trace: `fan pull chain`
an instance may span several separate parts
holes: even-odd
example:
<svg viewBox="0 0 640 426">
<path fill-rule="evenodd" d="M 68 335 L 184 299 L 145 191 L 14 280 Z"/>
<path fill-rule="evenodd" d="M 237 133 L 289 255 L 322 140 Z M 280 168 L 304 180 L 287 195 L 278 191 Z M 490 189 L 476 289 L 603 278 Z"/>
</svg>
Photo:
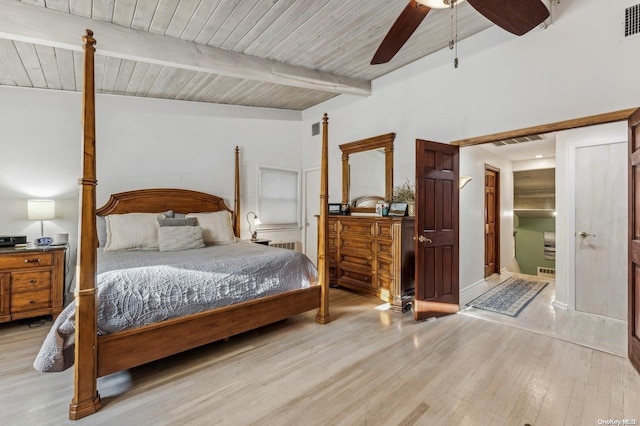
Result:
<svg viewBox="0 0 640 426">
<path fill-rule="evenodd" d="M 455 48 L 454 68 L 458 68 L 459 61 L 458 58 L 458 51 L 457 47 L 458 37 L 458 19 L 457 0 L 450 0 L 450 36 L 449 47 L 452 51 Z M 455 14 L 455 20 L 454 17 L 454 12 Z"/>
</svg>

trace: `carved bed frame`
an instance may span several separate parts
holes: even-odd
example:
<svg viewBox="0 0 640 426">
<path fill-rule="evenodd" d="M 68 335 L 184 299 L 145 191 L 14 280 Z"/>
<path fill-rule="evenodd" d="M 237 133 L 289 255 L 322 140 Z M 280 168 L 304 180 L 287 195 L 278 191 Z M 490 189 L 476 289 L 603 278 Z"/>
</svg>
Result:
<svg viewBox="0 0 640 426">
<path fill-rule="evenodd" d="M 95 120 L 94 65 L 95 40 L 89 29 L 83 37 L 84 59 L 82 176 L 80 180 L 80 206 L 77 281 L 75 293 L 76 310 L 74 395 L 69 408 L 69 419 L 76 420 L 94 413 L 101 407 L 96 378 L 168 356 L 287 318 L 318 307 L 316 322 L 324 324 L 330 321 L 328 306 L 327 220 L 328 206 L 328 116 L 324 115 L 323 124 L 318 257 L 319 285 L 220 308 L 107 335 L 98 336 L 96 305 L 97 253 L 96 215 L 133 212 L 159 212 L 170 208 L 179 213 L 227 210 L 233 213 L 233 226 L 237 237 L 240 233 L 239 148 L 235 149 L 235 190 L 234 211 L 230 210 L 221 198 L 200 192 L 176 189 L 148 189 L 114 194 L 104 206 L 96 210 Z"/>
</svg>

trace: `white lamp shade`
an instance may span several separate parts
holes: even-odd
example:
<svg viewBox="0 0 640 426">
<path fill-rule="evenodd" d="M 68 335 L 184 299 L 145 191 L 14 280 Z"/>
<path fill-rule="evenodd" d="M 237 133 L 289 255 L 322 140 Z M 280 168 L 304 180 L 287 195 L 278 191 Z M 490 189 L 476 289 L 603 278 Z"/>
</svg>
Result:
<svg viewBox="0 0 640 426">
<path fill-rule="evenodd" d="M 29 220 L 50 220 L 55 218 L 55 200 L 28 200 L 27 205 L 27 216 Z"/>
<path fill-rule="evenodd" d="M 431 8 L 438 9 L 442 9 L 449 8 L 452 0 L 416 0 L 417 2 L 418 3 Z M 465 0 L 457 0 L 456 3 L 460 3 Z"/>
</svg>

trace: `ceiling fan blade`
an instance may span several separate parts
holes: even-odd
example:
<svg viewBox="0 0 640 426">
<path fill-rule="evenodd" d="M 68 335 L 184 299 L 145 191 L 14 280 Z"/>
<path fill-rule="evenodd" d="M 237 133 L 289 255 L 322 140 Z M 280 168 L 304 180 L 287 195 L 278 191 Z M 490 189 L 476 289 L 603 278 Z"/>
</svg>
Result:
<svg viewBox="0 0 640 426">
<path fill-rule="evenodd" d="M 469 4 L 488 19 L 500 27 L 514 34 L 519 36 L 523 35 L 540 24 L 550 16 L 549 11 L 545 5 L 539 0 L 468 0 Z"/>
<path fill-rule="evenodd" d="M 408 4 L 392 26 L 380 45 L 371 62 L 371 65 L 380 64 L 389 62 L 402 47 L 414 32 L 426 16 L 431 9 L 429 7 L 418 4 L 415 0 L 410 0 Z"/>
</svg>

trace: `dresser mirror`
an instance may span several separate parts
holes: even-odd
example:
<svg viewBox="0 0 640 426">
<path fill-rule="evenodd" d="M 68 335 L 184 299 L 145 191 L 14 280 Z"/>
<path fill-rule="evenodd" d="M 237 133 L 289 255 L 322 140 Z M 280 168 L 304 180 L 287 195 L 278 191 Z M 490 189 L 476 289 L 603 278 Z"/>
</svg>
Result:
<svg viewBox="0 0 640 426">
<path fill-rule="evenodd" d="M 342 153 L 342 203 L 350 206 L 351 213 L 375 213 L 375 202 L 381 200 L 391 200 L 393 192 L 393 144 L 395 137 L 395 133 L 386 134 L 340 145 Z"/>
</svg>

